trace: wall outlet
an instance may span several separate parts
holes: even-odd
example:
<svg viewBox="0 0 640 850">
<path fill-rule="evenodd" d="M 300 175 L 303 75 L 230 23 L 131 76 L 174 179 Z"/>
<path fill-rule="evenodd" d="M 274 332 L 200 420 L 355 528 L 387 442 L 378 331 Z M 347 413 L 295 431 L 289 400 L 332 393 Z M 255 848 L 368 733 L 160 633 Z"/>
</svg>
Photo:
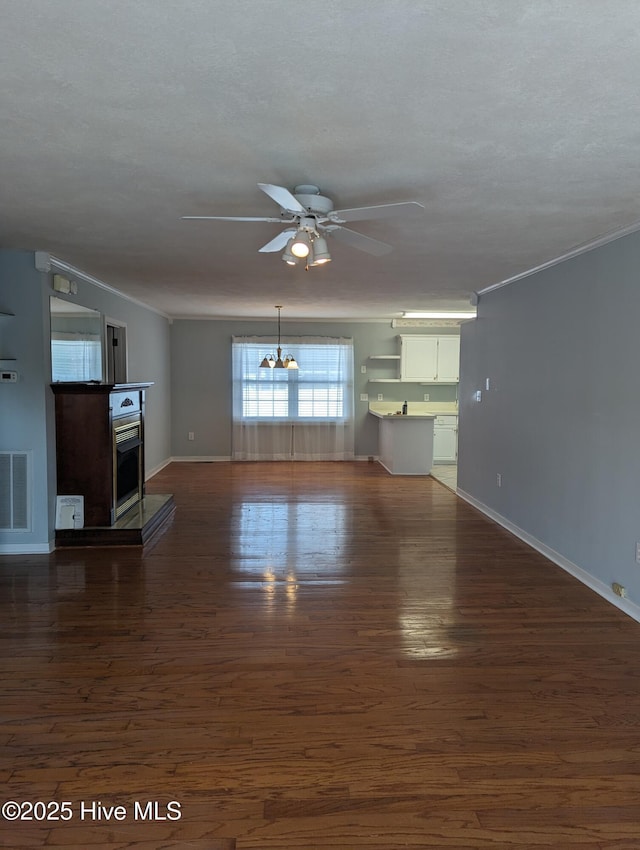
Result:
<svg viewBox="0 0 640 850">
<path fill-rule="evenodd" d="M 368 393 L 361 393 L 360 396 L 360 401 L 362 402 L 366 402 L 369 400 Z"/>
<path fill-rule="evenodd" d="M 475 391 L 475 392 L 473 397 L 475 402 L 479 402 L 478 403 L 482 401 L 482 391 L 480 390 Z"/>
<path fill-rule="evenodd" d="M 497 473 L 496 478 L 496 483 L 498 488 L 501 488 L 502 484 L 502 475 L 499 473 Z"/>
<path fill-rule="evenodd" d="M 424 401 L 427 402 L 430 400 L 430 395 L 429 393 L 425 393 L 423 397 Z"/>
<path fill-rule="evenodd" d="M 626 598 L 627 596 L 626 588 L 617 582 L 613 582 L 611 586 L 612 586 L 613 593 L 622 598 Z"/>
<path fill-rule="evenodd" d="M 188 439 L 189 441 L 193 441 L 195 437 L 194 433 L 195 432 L 192 431 L 188 432 Z"/>
<path fill-rule="evenodd" d="M 377 400 L 379 401 L 383 401 L 384 399 L 383 395 L 382 393 L 378 393 L 377 396 Z"/>
<path fill-rule="evenodd" d="M 367 370 L 367 369 L 366 365 L 361 365 L 361 369 L 360 367 L 361 374 L 366 374 Z"/>
</svg>

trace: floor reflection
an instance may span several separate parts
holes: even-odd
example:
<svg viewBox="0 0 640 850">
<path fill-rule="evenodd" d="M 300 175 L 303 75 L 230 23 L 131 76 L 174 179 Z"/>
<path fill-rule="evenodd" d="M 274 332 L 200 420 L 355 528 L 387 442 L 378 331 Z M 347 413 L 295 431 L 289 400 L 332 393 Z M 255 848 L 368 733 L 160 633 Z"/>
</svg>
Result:
<svg viewBox="0 0 640 850">
<path fill-rule="evenodd" d="M 243 586 L 257 586 L 264 591 L 267 610 L 281 609 L 283 603 L 287 611 L 294 612 L 301 584 L 343 584 L 343 580 L 335 577 L 344 570 L 344 553 L 347 543 L 347 520 L 345 504 L 316 500 L 292 502 L 284 497 L 269 497 L 268 501 L 264 500 L 244 501 L 234 507 L 231 523 L 234 546 L 231 562 L 232 570 L 244 574 Z"/>
<path fill-rule="evenodd" d="M 434 539 L 428 534 L 416 541 L 416 547 L 413 551 L 405 547 L 398 550 L 398 585 L 404 590 L 403 601 L 398 610 L 398 621 L 402 642 L 403 652 L 408 658 L 433 660 L 450 658 L 459 654 L 461 646 L 455 635 L 457 617 L 457 581 L 458 561 L 456 524 L 447 527 L 440 524 L 438 537 Z"/>
<path fill-rule="evenodd" d="M 282 498 L 271 498 L 267 501 L 246 501 L 235 507 L 232 519 L 232 538 L 235 542 L 234 565 L 239 570 L 253 572 L 261 560 L 273 568 L 279 578 L 287 568 L 295 567 L 297 571 L 317 572 L 324 560 L 330 559 L 331 566 L 335 566 L 344 549 L 346 541 L 346 512 L 343 504 L 314 501 L 292 502 Z"/>
</svg>

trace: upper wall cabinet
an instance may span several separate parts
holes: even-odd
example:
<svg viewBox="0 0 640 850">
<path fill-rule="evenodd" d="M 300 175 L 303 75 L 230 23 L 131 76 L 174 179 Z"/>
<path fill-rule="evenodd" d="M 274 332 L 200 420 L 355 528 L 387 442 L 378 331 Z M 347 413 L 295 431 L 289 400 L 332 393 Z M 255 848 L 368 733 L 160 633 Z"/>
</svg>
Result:
<svg viewBox="0 0 640 850">
<path fill-rule="evenodd" d="M 460 338 L 456 336 L 439 336 L 401 335 L 400 374 L 401 381 L 423 383 L 457 383 L 459 379 L 459 360 Z"/>
<path fill-rule="evenodd" d="M 438 338 L 438 356 L 437 381 L 442 382 L 458 383 L 459 379 L 460 345 L 460 336 L 444 336 Z"/>
<path fill-rule="evenodd" d="M 432 336 L 400 336 L 400 377 L 402 381 L 419 382 L 437 380 L 438 364 L 438 337 Z"/>
</svg>

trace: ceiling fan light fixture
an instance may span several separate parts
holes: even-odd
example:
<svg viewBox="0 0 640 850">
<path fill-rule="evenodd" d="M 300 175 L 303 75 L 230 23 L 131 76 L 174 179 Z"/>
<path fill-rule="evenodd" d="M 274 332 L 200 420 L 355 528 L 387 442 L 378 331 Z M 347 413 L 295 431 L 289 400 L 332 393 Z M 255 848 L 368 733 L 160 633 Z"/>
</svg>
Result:
<svg viewBox="0 0 640 850">
<path fill-rule="evenodd" d="M 291 250 L 292 246 L 294 242 L 294 237 L 291 237 L 287 243 L 282 258 L 283 261 L 290 265 L 296 265 L 299 258 L 294 255 Z"/>
<path fill-rule="evenodd" d="M 319 237 L 314 240 L 313 247 L 313 252 L 314 256 L 313 265 L 321 265 L 330 262 L 332 258 L 328 250 L 327 243 L 324 237 Z"/>
<path fill-rule="evenodd" d="M 309 255 L 311 248 L 311 240 L 308 233 L 303 230 L 299 230 L 296 235 L 291 241 L 290 251 L 296 258 L 305 258 Z"/>
</svg>

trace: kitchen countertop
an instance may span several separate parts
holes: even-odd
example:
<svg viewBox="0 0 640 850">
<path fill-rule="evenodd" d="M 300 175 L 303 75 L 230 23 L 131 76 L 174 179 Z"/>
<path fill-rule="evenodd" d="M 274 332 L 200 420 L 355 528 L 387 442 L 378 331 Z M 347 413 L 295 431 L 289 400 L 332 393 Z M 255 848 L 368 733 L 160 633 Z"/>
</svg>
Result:
<svg viewBox="0 0 640 850">
<path fill-rule="evenodd" d="M 401 420 L 405 421 L 410 420 L 434 420 L 437 414 L 431 414 L 409 413 L 403 415 L 399 415 L 393 412 L 385 413 L 381 413 L 370 409 L 368 413 L 378 418 L 385 420 Z"/>
<path fill-rule="evenodd" d="M 456 402 L 408 402 L 408 412 L 405 417 L 415 418 L 417 416 L 426 416 L 431 417 L 445 415 L 449 415 L 458 416 L 458 406 Z M 380 418 L 390 418 L 386 414 L 394 414 L 403 407 L 401 402 L 393 401 L 383 401 L 381 402 L 370 402 L 369 407 L 369 412 Z"/>
</svg>

